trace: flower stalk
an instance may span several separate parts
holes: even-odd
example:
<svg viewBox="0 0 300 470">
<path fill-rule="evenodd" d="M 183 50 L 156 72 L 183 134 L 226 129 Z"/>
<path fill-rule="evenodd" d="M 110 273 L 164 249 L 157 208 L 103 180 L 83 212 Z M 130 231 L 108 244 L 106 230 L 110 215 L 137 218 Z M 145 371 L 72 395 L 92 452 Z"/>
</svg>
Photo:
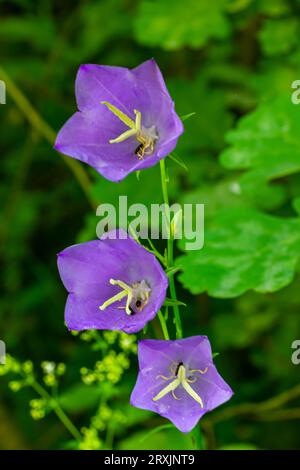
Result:
<svg viewBox="0 0 300 470">
<path fill-rule="evenodd" d="M 181 320 L 179 308 L 177 304 L 176 305 L 177 299 L 176 288 L 174 278 L 172 275 L 169 279 L 170 292 L 172 300 L 174 300 L 174 304 L 173 308 L 174 312 L 174 320 L 176 331 L 176 338 L 180 340 L 183 336 Z M 166 171 L 165 161 L 161 159 L 160 164 L 161 180 L 163 199 L 165 207 L 169 207 L 168 182 Z M 167 248 L 167 269 L 173 268 L 173 252 L 174 254 L 173 243 L 174 241 L 172 232 L 170 227 L 168 226 L 166 228 L 168 233 Z M 165 217 L 166 224 L 168 224 L 168 217 Z"/>
</svg>

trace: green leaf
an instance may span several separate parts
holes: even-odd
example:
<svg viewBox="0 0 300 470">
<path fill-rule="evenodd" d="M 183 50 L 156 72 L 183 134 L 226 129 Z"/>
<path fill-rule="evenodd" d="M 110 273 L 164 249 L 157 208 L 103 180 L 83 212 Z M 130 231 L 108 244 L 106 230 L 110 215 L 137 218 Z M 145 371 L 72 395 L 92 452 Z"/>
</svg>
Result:
<svg viewBox="0 0 300 470">
<path fill-rule="evenodd" d="M 181 121 L 183 122 L 187 120 L 191 117 L 197 114 L 195 113 L 197 112 L 193 112 L 180 116 Z"/>
<path fill-rule="evenodd" d="M 223 89 L 213 81 L 213 77 L 208 76 L 208 72 L 202 71 L 193 79 L 175 78 L 168 80 L 168 89 L 176 104 L 176 110 L 181 116 L 189 113 L 191 109 L 198 109 L 197 114 L 191 119 L 185 121 L 185 130 L 184 135 L 180 138 L 176 152 L 184 156 L 184 160 L 187 161 L 188 153 L 195 149 L 212 149 L 220 150 L 224 145 L 224 133 L 228 131 L 232 123 L 232 115 L 227 109 L 227 97 Z M 196 161 L 198 168 L 200 161 Z"/>
<path fill-rule="evenodd" d="M 183 302 L 178 300 L 174 300 L 169 298 L 166 298 L 164 302 L 164 306 L 168 307 L 172 307 L 177 305 L 178 306 L 185 306 L 186 308 L 186 304 Z"/>
<path fill-rule="evenodd" d="M 291 85 L 295 80 L 295 67 L 291 64 L 287 64 L 283 67 L 277 68 L 274 75 L 274 68 L 266 66 L 261 68 L 249 77 L 249 84 L 252 90 L 254 90 L 260 103 L 268 102 L 276 100 L 279 96 L 282 96 L 288 92 L 290 96 L 292 91 Z M 273 86 L 269 86 L 271 82 Z"/>
<path fill-rule="evenodd" d="M 270 56 L 280 55 L 288 53 L 297 43 L 299 24 L 297 20 L 293 18 L 288 18 L 286 19 L 271 19 L 264 22 L 263 27 L 259 34 L 259 37 L 262 48 L 265 55 Z"/>
<path fill-rule="evenodd" d="M 210 38 L 222 39 L 227 37 L 230 30 L 229 23 L 225 15 L 225 8 L 228 0 L 216 0 L 212 1 L 208 0 L 188 0 L 177 2 L 170 0 L 165 0 L 161 2 L 154 2 L 147 0 L 143 0 L 140 5 L 135 25 L 135 33 L 136 37 L 139 42 L 148 46 L 158 46 L 168 50 L 175 50 L 184 46 L 189 46 L 193 48 L 203 47 Z"/>
<path fill-rule="evenodd" d="M 256 192 L 260 198 L 258 187 L 268 182 L 300 171 L 300 106 L 292 104 L 290 95 L 279 97 L 260 106 L 255 111 L 240 119 L 238 126 L 227 134 L 227 141 L 232 145 L 222 153 L 220 158 L 222 165 L 229 169 L 246 170 L 240 179 L 241 188 L 248 192 Z"/>
<path fill-rule="evenodd" d="M 300 222 L 298 218 L 282 219 L 260 213 L 250 209 L 231 209 L 219 213 L 206 231 L 204 248 L 197 252 L 191 251 L 177 259 L 176 263 L 182 266 L 183 271 L 179 278 L 183 285 L 195 295 L 207 291 L 212 297 L 228 298 L 240 295 L 250 289 L 263 293 L 273 292 L 289 284 L 293 279 L 300 254 Z"/>
<path fill-rule="evenodd" d="M 290 5 L 285 1 L 287 0 L 259 0 L 256 5 L 257 11 L 269 16 L 275 17 L 289 13 L 290 9 Z"/>
<path fill-rule="evenodd" d="M 235 13 L 240 12 L 240 11 L 245 9 L 249 6 L 252 1 L 253 0 L 230 0 L 226 8 L 229 13 Z"/>
<path fill-rule="evenodd" d="M 180 271 L 181 267 L 179 266 L 173 266 L 169 268 L 167 268 L 165 272 L 168 277 L 170 277 L 174 275 L 179 271 Z"/>
<path fill-rule="evenodd" d="M 233 169 L 238 169 L 255 170 L 256 174 L 262 175 L 267 179 L 272 179 L 299 171 L 300 171 L 300 142 L 299 138 L 300 126 L 300 107 L 292 104 L 290 97 L 285 96 L 264 104 L 259 107 L 255 111 L 240 119 L 237 128 L 227 133 L 227 141 L 232 145 L 221 154 L 221 162 L 226 168 Z"/>
<path fill-rule="evenodd" d="M 177 155 L 173 153 L 172 153 L 168 155 L 170 159 L 171 159 L 175 162 L 186 171 L 189 171 L 188 168 L 182 159 Z"/>
</svg>

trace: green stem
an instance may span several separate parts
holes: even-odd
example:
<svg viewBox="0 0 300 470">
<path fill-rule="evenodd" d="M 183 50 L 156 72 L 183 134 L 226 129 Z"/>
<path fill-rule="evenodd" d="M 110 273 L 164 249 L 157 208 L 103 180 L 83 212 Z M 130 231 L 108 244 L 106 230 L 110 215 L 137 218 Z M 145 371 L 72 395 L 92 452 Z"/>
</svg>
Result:
<svg viewBox="0 0 300 470">
<path fill-rule="evenodd" d="M 167 268 L 173 267 L 174 259 L 173 233 L 169 225 L 171 221 L 168 222 L 169 218 L 166 217 L 167 230 L 168 234 L 167 253 Z M 160 160 L 161 179 L 162 189 L 164 204 L 169 207 L 168 184 L 167 186 L 168 180 L 166 173 L 165 160 Z M 204 449 L 202 434 L 199 426 L 196 426 L 191 433 L 192 442 L 195 449 L 200 450 Z M 176 331 L 176 338 L 180 340 L 183 336 L 180 314 L 178 305 L 174 305 L 174 316 Z M 175 285 L 174 276 L 170 276 L 169 281 L 170 293 L 172 300 L 177 301 L 176 287 Z M 166 215 L 170 215 L 170 210 Z"/>
<path fill-rule="evenodd" d="M 33 389 L 43 398 L 52 405 L 53 410 L 57 416 L 66 428 L 74 438 L 74 439 L 81 442 L 82 436 L 78 430 L 65 413 L 55 398 L 51 397 L 51 396 L 39 383 L 34 380 L 31 384 Z"/>
<path fill-rule="evenodd" d="M 169 340 L 170 339 L 169 335 L 166 321 L 160 309 L 158 312 L 158 317 L 160 322 L 164 337 L 165 340 Z"/>
<path fill-rule="evenodd" d="M 54 408 L 54 412 L 55 412 L 57 416 L 76 441 L 81 441 L 82 437 L 79 431 L 78 430 L 71 421 L 57 402 L 55 402 Z"/>
<path fill-rule="evenodd" d="M 114 434 L 114 430 L 112 426 L 108 425 L 107 430 L 105 442 L 105 448 L 107 449 L 111 449 L 113 448 Z"/>
<path fill-rule="evenodd" d="M 167 181 L 165 162 L 163 158 L 160 162 L 161 179 L 162 189 L 164 204 L 169 207 L 169 201 Z M 169 268 L 173 266 L 173 237 L 172 232 L 170 227 L 168 225 L 167 230 L 168 234 L 167 247 L 167 267 Z M 179 339 L 183 337 L 182 328 L 180 314 L 178 305 L 174 305 L 174 316 L 176 331 L 176 338 Z M 170 292 L 172 300 L 177 301 L 177 297 L 175 283 L 173 276 L 169 278 Z M 168 219 L 166 216 L 166 224 L 168 224 Z"/>
</svg>

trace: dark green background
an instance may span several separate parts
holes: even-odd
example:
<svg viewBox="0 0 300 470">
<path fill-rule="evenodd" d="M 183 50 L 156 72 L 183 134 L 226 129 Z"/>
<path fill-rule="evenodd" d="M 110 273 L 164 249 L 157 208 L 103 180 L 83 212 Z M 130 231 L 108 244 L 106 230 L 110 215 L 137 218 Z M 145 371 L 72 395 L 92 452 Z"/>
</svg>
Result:
<svg viewBox="0 0 300 470">
<path fill-rule="evenodd" d="M 206 203 L 206 246 L 202 253 L 190 253 L 182 260 L 185 270 L 180 279 L 186 288 L 179 284 L 179 297 L 189 305 L 182 312 L 185 335 L 208 334 L 214 350 L 221 354 L 215 360 L 220 372 L 235 391 L 234 399 L 203 419 L 203 431 L 208 448 L 299 448 L 300 391 L 292 388 L 298 384 L 300 368 L 291 363 L 291 342 L 300 337 L 299 318 L 300 295 L 298 269 L 300 229 L 298 220 L 300 188 L 300 106 L 291 104 L 292 82 L 300 77 L 300 0 L 174 0 L 150 1 L 108 0 L 100 1 L 0 0 L 0 67 L 8 74 L 46 123 L 56 132 L 75 110 L 74 83 L 77 69 L 82 62 L 133 67 L 153 56 L 158 62 L 180 115 L 196 112 L 185 124 L 185 131 L 176 151 L 190 169 L 187 173 L 168 158 L 172 201 Z M 0 221 L 1 273 L 0 338 L 6 341 L 8 353 L 20 360 L 31 359 L 37 367 L 43 359 L 67 363 L 62 391 L 80 382 L 79 368 L 85 365 L 89 367 L 97 360 L 97 351 L 90 351 L 89 344 L 70 334 L 64 326 L 63 313 L 66 296 L 56 269 L 56 253 L 75 242 L 93 239 L 98 220 L 78 182 L 64 161 L 51 145 L 52 133 L 24 109 L 24 103 L 15 90 L 8 90 L 6 105 L 0 105 L 1 150 Z M 40 421 L 31 420 L 28 403 L 35 395 L 28 387 L 15 394 L 8 389 L 6 377 L 0 377 L 0 448 L 63 448 L 69 439 L 67 432 L 52 414 Z M 83 166 L 91 180 L 91 193 L 96 202 L 115 202 L 119 194 L 128 196 L 130 202 L 160 202 L 159 167 L 142 172 L 139 182 L 134 174 L 118 185 L 106 181 L 88 167 Z M 154 415 L 145 417 L 141 416 L 117 433 L 113 443 L 116 448 L 189 448 L 190 441 L 175 430 L 166 429 L 140 443 L 140 437 L 165 421 Z M 132 366 L 118 386 L 122 387 L 122 396 L 113 400 L 115 409 L 124 409 L 137 373 L 137 366 L 134 358 Z M 82 410 L 74 397 L 71 417 L 79 428 L 87 425 L 98 404 L 93 402 Z M 269 408 L 258 404 L 286 391 L 288 398 Z M 219 220 L 219 210 L 227 212 Z"/>
</svg>

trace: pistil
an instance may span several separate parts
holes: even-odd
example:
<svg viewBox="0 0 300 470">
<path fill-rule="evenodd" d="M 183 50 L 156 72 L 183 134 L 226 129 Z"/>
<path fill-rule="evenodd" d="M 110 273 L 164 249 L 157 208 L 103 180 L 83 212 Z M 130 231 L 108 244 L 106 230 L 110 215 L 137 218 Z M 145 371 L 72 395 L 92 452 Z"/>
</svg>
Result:
<svg viewBox="0 0 300 470">
<path fill-rule="evenodd" d="M 184 389 L 200 406 L 202 408 L 204 407 L 202 399 L 191 386 L 190 383 L 194 383 L 197 379 L 197 377 L 190 378 L 192 377 L 190 376 L 198 372 L 201 374 L 205 374 L 209 368 L 203 369 L 205 370 L 196 369 L 188 371 L 188 375 L 185 367 L 181 362 L 174 373 L 172 365 L 170 368 L 172 375 L 168 377 L 160 375 L 156 378 L 161 378 L 164 380 L 169 380 L 174 379 L 156 395 L 153 399 L 153 401 L 158 401 L 169 393 L 171 392 L 174 399 L 179 400 L 179 399 L 174 393 L 177 388 L 181 385 Z"/>
</svg>

